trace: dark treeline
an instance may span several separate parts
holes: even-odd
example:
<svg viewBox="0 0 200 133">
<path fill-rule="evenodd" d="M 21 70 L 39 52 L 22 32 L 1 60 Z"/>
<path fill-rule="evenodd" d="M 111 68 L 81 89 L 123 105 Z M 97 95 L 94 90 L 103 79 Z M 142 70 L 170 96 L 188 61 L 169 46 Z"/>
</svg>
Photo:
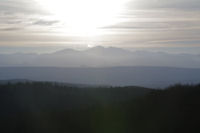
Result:
<svg viewBox="0 0 200 133">
<path fill-rule="evenodd" d="M 199 122 L 200 120 L 200 85 L 178 85 L 172 86 L 164 90 L 157 90 L 138 87 L 86 87 L 82 88 L 78 87 L 46 82 L 28 82 L 24 83 L 9 83 L 0 85 L 0 128 L 1 132 L 10 133 L 82 133 L 148 133 L 195 133 L 200 132 Z"/>
</svg>

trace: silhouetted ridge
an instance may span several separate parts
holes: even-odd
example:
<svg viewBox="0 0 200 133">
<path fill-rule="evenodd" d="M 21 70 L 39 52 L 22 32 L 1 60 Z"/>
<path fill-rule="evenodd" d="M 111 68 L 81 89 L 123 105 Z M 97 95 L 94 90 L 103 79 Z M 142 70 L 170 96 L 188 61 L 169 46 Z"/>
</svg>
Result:
<svg viewBox="0 0 200 133">
<path fill-rule="evenodd" d="M 96 88 L 80 88 L 65 86 L 59 84 L 46 82 L 25 82 L 27 83 L 5 84 L 0 86 L 0 104 L 1 108 L 0 113 L 0 131 L 8 133 L 42 133 L 46 132 L 51 133 L 61 133 L 65 132 L 76 133 L 84 132 L 91 133 L 107 132 L 126 133 L 148 133 L 146 132 L 155 133 L 189 133 L 187 132 L 194 133 L 200 132 L 199 126 L 200 114 L 200 85 L 176 85 L 164 90 L 155 90 L 138 87 L 119 87 L 111 88 L 113 87 L 102 88 L 104 87 Z"/>
</svg>

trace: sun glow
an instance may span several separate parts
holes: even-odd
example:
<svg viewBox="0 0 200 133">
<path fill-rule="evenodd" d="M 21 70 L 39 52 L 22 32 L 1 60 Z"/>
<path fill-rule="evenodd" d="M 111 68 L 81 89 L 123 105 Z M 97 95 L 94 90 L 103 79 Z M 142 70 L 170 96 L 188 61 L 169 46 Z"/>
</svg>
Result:
<svg viewBox="0 0 200 133">
<path fill-rule="evenodd" d="M 63 23 L 64 30 L 67 34 L 68 33 L 75 35 L 84 36 L 91 36 L 97 34 L 98 34 L 100 28 L 103 27 L 114 24 L 119 22 L 119 20 L 117 17 L 122 11 L 127 0 L 37 0 L 38 4 L 39 2 L 43 8 L 53 14 L 54 18 L 57 19 Z"/>
</svg>

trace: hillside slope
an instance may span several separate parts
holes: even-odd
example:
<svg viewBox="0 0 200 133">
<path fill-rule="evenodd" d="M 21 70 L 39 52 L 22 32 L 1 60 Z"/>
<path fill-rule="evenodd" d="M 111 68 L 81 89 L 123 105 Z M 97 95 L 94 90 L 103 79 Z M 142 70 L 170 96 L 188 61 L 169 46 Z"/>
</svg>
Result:
<svg viewBox="0 0 200 133">
<path fill-rule="evenodd" d="M 155 90 L 138 87 L 127 87 L 105 88 L 79 88 L 57 85 L 54 83 L 30 82 L 28 83 L 6 84 L 0 86 L 0 104 L 1 108 L 0 113 L 0 131 L 8 133 L 42 133 L 46 132 L 53 133 L 61 133 L 65 132 L 78 133 L 82 132 L 93 133 L 98 133 L 102 132 L 107 133 L 113 132 L 118 133 L 134 133 L 132 132 L 143 133 L 149 132 L 152 133 L 170 133 L 174 132 L 189 133 L 195 133 L 200 131 L 198 123 L 200 119 L 200 85 L 194 86 L 187 86 L 177 85 L 164 90 Z"/>
</svg>

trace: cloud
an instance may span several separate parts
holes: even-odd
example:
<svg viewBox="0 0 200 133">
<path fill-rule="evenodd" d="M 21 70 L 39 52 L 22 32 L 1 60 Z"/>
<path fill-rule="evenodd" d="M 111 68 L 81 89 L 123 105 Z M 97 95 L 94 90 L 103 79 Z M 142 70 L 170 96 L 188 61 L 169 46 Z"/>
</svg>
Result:
<svg viewBox="0 0 200 133">
<path fill-rule="evenodd" d="M 37 3 L 33 0 L 1 0 L 0 7 L 0 31 L 5 32 L 12 32 L 16 31 L 30 28 L 33 25 L 37 25 L 35 24 L 42 25 L 42 21 L 43 22 L 43 26 L 45 24 L 53 24 L 53 20 L 52 22 L 43 21 L 40 18 L 48 15 L 47 12 L 40 8 Z"/>
<path fill-rule="evenodd" d="M 124 13 L 119 14 L 119 18 L 121 23 L 117 23 L 113 25 L 102 27 L 100 30 L 108 32 L 109 34 L 102 35 L 99 37 L 87 40 L 88 38 L 80 39 L 64 32 L 70 29 L 65 28 L 60 20 L 57 20 L 39 6 L 37 2 L 33 0 L 1 0 L 0 7 L 0 45 L 4 45 L 9 44 L 16 45 L 23 44 L 30 45 L 39 44 L 43 45 L 45 43 L 57 45 L 58 44 L 75 44 L 88 45 L 86 43 L 94 45 L 115 46 L 124 47 L 129 46 L 136 47 L 163 46 L 181 46 L 179 45 L 188 46 L 200 46 L 199 40 L 200 32 L 200 0 L 130 0 Z"/>
<path fill-rule="evenodd" d="M 9 14 L 44 14 L 48 13 L 46 12 L 40 8 L 37 7 L 39 7 L 37 3 L 33 0 L 28 0 L 30 1 L 24 0 L 1 0 L 0 8 L 0 12 L 2 13 Z"/>
<path fill-rule="evenodd" d="M 104 29 L 113 31 L 113 34 L 117 32 L 116 36 L 113 35 L 112 38 L 116 44 L 126 46 L 124 45 L 134 46 L 153 47 L 151 46 L 159 47 L 178 46 L 176 47 L 182 46 L 186 47 L 191 46 L 200 46 L 199 36 L 200 34 L 200 0 L 193 0 L 189 1 L 183 0 L 167 0 L 169 1 L 163 0 L 153 0 L 149 1 L 143 0 L 131 0 L 127 5 L 127 11 L 121 14 L 122 21 L 123 22 L 101 28 Z"/>
<path fill-rule="evenodd" d="M 200 6 L 200 1 L 198 0 L 149 0 L 151 1 L 143 0 L 130 0 L 130 1 L 127 5 L 128 7 L 132 9 L 133 8 L 147 9 L 164 8 L 171 8 L 178 9 L 189 10 L 187 9 L 193 10 L 195 9 L 200 10 L 199 8 Z"/>
<path fill-rule="evenodd" d="M 35 25 L 48 26 L 54 25 L 55 24 L 60 22 L 56 20 L 47 21 L 49 20 L 39 20 L 37 21 L 36 21 L 32 24 Z"/>
<path fill-rule="evenodd" d="M 23 29 L 24 28 L 14 27 L 10 27 L 8 28 L 4 28 L 0 29 L 0 31 L 14 31 Z"/>
<path fill-rule="evenodd" d="M 197 39 L 184 39 L 178 40 L 180 39 L 168 40 L 159 40 L 150 42 L 150 43 L 155 44 L 164 44 L 170 46 L 168 45 L 174 46 L 172 45 L 178 46 L 182 46 L 182 47 L 186 46 L 184 47 L 191 46 L 200 46 L 200 39 L 196 38 Z"/>
<path fill-rule="evenodd" d="M 191 21 L 185 20 L 175 20 L 171 19 L 165 20 L 160 21 L 155 19 L 155 20 L 148 21 L 148 20 L 139 21 L 135 20 L 134 22 L 134 20 L 126 22 L 124 22 L 109 26 L 101 28 L 103 29 L 120 30 L 127 30 L 131 31 L 136 30 L 144 30 L 148 31 L 149 30 L 160 30 L 164 31 L 168 30 L 172 31 L 177 30 L 200 30 L 200 20 L 189 20 Z"/>
</svg>

